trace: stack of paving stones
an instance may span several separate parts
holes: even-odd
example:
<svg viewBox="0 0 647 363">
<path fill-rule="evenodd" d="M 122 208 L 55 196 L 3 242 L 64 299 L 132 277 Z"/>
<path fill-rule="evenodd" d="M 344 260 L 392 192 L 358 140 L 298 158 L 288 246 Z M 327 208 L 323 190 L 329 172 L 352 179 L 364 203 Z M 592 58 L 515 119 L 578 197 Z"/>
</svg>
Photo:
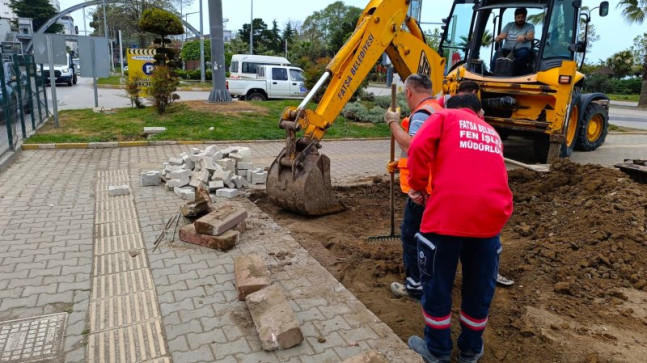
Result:
<svg viewBox="0 0 647 363">
<path fill-rule="evenodd" d="M 257 254 L 247 254 L 234 259 L 235 281 L 239 300 L 244 300 L 252 317 L 261 342 L 262 348 L 267 351 L 290 348 L 301 344 L 304 338 L 295 314 L 291 307 L 283 290 L 278 284 L 272 284 L 267 266 L 261 256 Z"/>
<path fill-rule="evenodd" d="M 232 198 L 238 196 L 241 192 L 253 185 L 265 184 L 267 177 L 267 171 L 262 168 L 254 167 L 251 151 L 248 147 L 235 146 L 219 149 L 214 144 L 205 149 L 191 148 L 190 153 L 182 153 L 178 158 L 171 158 L 165 163 L 163 171 L 149 171 L 141 174 L 141 186 L 157 186 L 164 183 L 166 190 L 173 191 L 181 198 L 187 200 L 194 200 L 197 187 L 203 186 L 216 197 Z"/>
</svg>

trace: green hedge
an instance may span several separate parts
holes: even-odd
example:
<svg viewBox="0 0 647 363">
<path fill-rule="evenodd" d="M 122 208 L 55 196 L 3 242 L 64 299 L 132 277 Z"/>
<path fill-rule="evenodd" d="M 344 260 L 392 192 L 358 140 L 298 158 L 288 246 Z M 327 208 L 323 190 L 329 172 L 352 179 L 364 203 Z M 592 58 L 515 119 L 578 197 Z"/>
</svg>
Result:
<svg viewBox="0 0 647 363">
<path fill-rule="evenodd" d="M 598 92 L 609 94 L 640 94 L 642 84 L 642 80 L 639 78 L 625 79 L 622 80 L 605 75 L 591 75 L 586 78 L 583 88 L 583 91 L 587 93 Z"/>
<path fill-rule="evenodd" d="M 183 79 L 190 80 L 200 80 L 201 76 L 201 72 L 198 68 L 198 70 L 183 70 L 177 69 L 179 70 L 174 70 L 177 75 L 177 76 Z M 212 71 L 208 69 L 206 70 L 205 71 L 205 80 L 212 80 Z M 228 77 L 230 72 L 226 72 L 226 76 Z"/>
</svg>

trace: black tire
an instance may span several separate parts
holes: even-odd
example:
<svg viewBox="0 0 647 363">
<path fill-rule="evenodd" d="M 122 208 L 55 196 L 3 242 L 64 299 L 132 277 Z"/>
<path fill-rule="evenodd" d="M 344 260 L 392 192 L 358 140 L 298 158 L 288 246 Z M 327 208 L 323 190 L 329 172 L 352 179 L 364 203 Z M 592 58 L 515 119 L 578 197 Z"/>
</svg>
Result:
<svg viewBox="0 0 647 363">
<path fill-rule="evenodd" d="M 76 85 L 78 81 L 76 74 L 73 76 L 73 84 Z"/>
<path fill-rule="evenodd" d="M 67 86 L 70 87 L 73 85 L 73 79 L 70 77 L 67 82 Z"/>
<path fill-rule="evenodd" d="M 263 93 L 259 92 L 251 92 L 246 96 L 246 100 L 251 101 L 265 101 L 266 99 L 265 95 Z"/>
<path fill-rule="evenodd" d="M 608 111 L 602 106 L 596 103 L 590 103 L 587 107 L 581 122 L 582 123 L 577 141 L 576 149 L 583 151 L 591 151 L 596 149 L 604 143 L 608 132 Z"/>
</svg>

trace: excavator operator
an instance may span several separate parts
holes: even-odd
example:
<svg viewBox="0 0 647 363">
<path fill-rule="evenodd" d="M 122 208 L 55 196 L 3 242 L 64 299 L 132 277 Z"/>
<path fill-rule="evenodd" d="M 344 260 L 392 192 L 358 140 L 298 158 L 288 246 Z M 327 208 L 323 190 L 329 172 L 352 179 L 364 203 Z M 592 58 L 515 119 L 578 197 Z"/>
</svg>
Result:
<svg viewBox="0 0 647 363">
<path fill-rule="evenodd" d="M 400 159 L 388 165 L 388 169 L 390 173 L 397 167 L 400 172 L 400 185 L 403 193 L 408 193 L 410 189 L 408 183 L 407 154 L 412 138 L 429 116 L 442 109 L 432 95 L 432 82 L 428 76 L 414 73 L 405 79 L 405 93 L 408 106 L 412 111 L 409 117 L 403 119 L 400 126 L 400 108 L 395 111 L 387 110 L 384 118 L 402 152 Z M 420 300 L 422 293 L 422 287 L 420 281 L 420 273 L 417 260 L 417 243 L 413 237 L 419 230 L 424 210 L 424 206 L 415 203 L 407 196 L 401 228 L 401 238 L 403 250 L 403 259 L 405 270 L 405 283 L 395 282 L 391 283 L 391 291 L 397 297 L 408 297 L 414 300 Z M 431 177 L 427 192 L 431 193 Z"/>
<path fill-rule="evenodd" d="M 506 24 L 502 31 L 495 39 L 496 42 L 500 42 L 505 39 L 502 48 L 496 52 L 490 68 L 496 75 L 495 66 L 496 58 L 508 56 L 510 52 L 513 52 L 514 58 L 513 63 L 514 75 L 520 75 L 526 72 L 526 66 L 532 59 L 532 42 L 534 38 L 535 29 L 533 24 L 526 22 L 527 12 L 526 8 L 521 7 L 515 10 L 515 21 Z"/>
</svg>

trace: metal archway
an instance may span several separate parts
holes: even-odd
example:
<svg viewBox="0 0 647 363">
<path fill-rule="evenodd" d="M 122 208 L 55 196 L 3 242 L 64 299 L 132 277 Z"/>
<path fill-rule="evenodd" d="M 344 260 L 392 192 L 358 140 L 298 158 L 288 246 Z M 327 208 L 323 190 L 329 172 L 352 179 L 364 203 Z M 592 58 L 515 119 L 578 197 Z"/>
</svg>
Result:
<svg viewBox="0 0 647 363">
<path fill-rule="evenodd" d="M 129 3 L 128 1 L 102 0 L 92 0 L 73 6 L 58 13 L 39 28 L 34 34 L 41 34 L 45 32 L 50 26 L 55 24 L 60 18 L 77 10 L 83 9 L 85 7 L 101 5 L 105 2 L 106 3 Z M 189 29 L 192 33 L 198 37 L 201 36 L 200 32 L 183 19 L 180 19 L 181 23 Z M 25 49 L 27 53 L 31 51 L 33 44 L 33 40 L 30 40 Z M 72 35 L 71 38 L 76 38 L 78 35 Z"/>
</svg>

